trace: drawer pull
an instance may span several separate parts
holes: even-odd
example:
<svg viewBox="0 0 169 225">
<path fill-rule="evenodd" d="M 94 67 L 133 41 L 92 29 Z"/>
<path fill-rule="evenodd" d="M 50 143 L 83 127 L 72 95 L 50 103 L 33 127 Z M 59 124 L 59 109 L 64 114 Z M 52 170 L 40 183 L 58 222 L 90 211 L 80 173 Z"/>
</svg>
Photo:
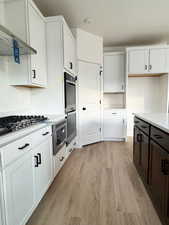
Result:
<svg viewBox="0 0 169 225">
<path fill-rule="evenodd" d="M 63 157 L 60 159 L 61 163 L 64 159 L 64 157 Z"/>
<path fill-rule="evenodd" d="M 49 134 L 49 132 L 45 132 L 47 133 L 44 133 L 41 135 L 45 136 Z"/>
<path fill-rule="evenodd" d="M 154 135 L 155 138 L 159 139 L 163 139 L 163 137 L 159 135 Z"/>
<path fill-rule="evenodd" d="M 19 150 L 22 150 L 28 147 L 29 146 L 31 145 L 27 143 L 23 146 L 22 147 L 18 147 Z"/>
<path fill-rule="evenodd" d="M 116 115 L 118 113 L 113 113 L 111 114 Z"/>
</svg>

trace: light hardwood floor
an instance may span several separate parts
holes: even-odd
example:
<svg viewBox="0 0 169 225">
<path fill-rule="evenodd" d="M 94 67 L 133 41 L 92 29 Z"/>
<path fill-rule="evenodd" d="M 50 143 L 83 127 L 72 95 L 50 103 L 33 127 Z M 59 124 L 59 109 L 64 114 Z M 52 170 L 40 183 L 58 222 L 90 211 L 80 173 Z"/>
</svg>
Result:
<svg viewBox="0 0 169 225">
<path fill-rule="evenodd" d="M 88 146 L 80 150 L 75 150 L 70 157 L 57 177 L 35 212 L 32 216 L 27 225 L 161 225 L 158 217 L 132 162 L 132 142 L 130 138 L 128 143 L 104 142 Z"/>
</svg>

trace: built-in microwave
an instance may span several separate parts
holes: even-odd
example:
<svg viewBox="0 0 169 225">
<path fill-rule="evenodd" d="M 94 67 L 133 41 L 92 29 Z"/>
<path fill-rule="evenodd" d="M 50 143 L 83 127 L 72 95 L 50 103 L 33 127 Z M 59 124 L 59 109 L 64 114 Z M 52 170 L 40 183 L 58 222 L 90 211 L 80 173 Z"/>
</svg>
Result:
<svg viewBox="0 0 169 225">
<path fill-rule="evenodd" d="M 65 91 L 65 112 L 67 113 L 73 111 L 77 110 L 76 109 L 76 77 L 74 77 L 71 75 L 65 72 L 64 75 Z"/>
</svg>

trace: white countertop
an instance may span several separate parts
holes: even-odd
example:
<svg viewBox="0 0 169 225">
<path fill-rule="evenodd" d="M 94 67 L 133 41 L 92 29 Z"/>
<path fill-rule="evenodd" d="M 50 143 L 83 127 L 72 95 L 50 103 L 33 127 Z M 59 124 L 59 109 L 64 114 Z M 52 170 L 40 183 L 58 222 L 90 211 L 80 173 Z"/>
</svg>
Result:
<svg viewBox="0 0 169 225">
<path fill-rule="evenodd" d="M 52 124 L 50 125 L 56 124 L 60 122 L 65 120 L 65 118 L 66 114 L 62 114 L 64 115 L 44 115 L 49 118 L 48 119 L 46 122 L 48 124 Z"/>
<path fill-rule="evenodd" d="M 157 127 L 162 130 L 168 133 L 169 133 L 169 114 L 167 113 L 135 113 L 137 114 L 133 114 L 137 117 L 147 122 L 156 127 Z"/>
</svg>

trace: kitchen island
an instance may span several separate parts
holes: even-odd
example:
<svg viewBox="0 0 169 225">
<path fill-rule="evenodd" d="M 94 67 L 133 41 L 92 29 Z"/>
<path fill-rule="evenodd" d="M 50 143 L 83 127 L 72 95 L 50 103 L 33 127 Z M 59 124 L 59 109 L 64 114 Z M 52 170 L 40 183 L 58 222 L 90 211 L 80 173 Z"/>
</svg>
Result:
<svg viewBox="0 0 169 225">
<path fill-rule="evenodd" d="M 134 130 L 133 153 L 133 161 L 136 168 L 144 184 L 151 199 L 156 210 L 163 224 L 169 224 L 169 114 L 135 114 L 134 123 Z"/>
</svg>

